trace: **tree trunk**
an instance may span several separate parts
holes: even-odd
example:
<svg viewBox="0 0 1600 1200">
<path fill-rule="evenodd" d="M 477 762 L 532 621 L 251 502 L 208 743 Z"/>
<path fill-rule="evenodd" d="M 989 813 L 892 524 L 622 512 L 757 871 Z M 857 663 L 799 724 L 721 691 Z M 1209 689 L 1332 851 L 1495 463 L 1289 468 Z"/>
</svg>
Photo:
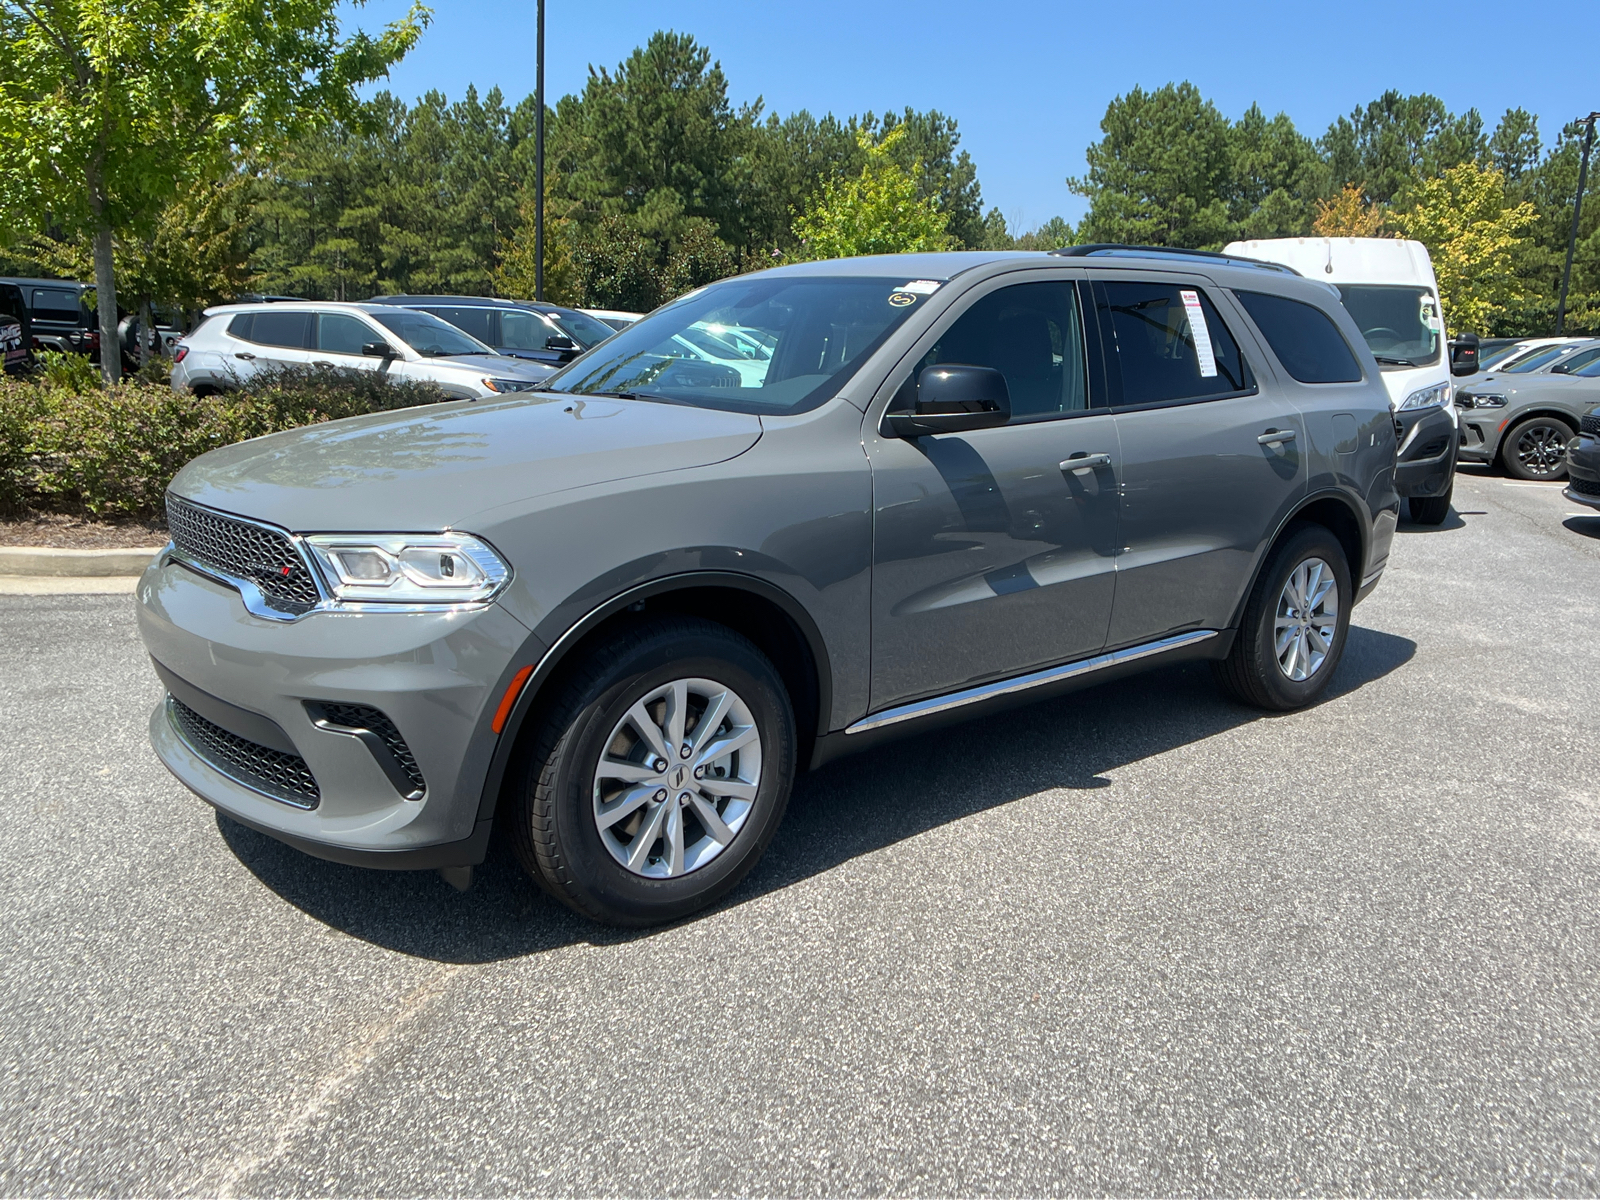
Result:
<svg viewBox="0 0 1600 1200">
<path fill-rule="evenodd" d="M 151 354 L 152 337 L 154 330 L 153 306 L 149 297 L 144 297 L 140 300 L 137 361 L 141 371 L 147 364 Z"/>
<path fill-rule="evenodd" d="M 112 231 L 103 221 L 94 229 L 93 252 L 100 338 L 100 363 L 102 377 L 108 385 L 116 383 L 121 377 L 121 358 L 117 327 L 118 323 L 112 245 Z"/>
</svg>

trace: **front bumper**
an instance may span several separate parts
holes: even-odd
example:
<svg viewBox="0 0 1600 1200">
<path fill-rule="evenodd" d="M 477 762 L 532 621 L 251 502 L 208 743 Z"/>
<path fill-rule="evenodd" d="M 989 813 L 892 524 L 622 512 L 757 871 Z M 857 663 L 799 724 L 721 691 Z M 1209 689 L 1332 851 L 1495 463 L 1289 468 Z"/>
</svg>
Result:
<svg viewBox="0 0 1600 1200">
<path fill-rule="evenodd" d="M 1455 420 L 1445 406 L 1439 405 L 1427 409 L 1401 410 L 1395 414 L 1399 444 L 1396 469 L 1396 489 L 1400 496 L 1424 498 L 1444 495 L 1451 489 L 1459 444 L 1459 434 Z"/>
<path fill-rule="evenodd" d="M 497 741 L 488 720 L 515 670 L 514 658 L 529 645 L 529 630 L 497 605 L 436 613 L 314 612 L 291 622 L 252 616 L 237 592 L 162 555 L 147 569 L 138 586 L 138 629 L 170 693 L 151 715 L 151 744 L 166 767 L 197 795 L 243 823 L 318 856 L 358 865 L 401 868 L 471 865 L 482 861 L 492 811 L 484 787 Z M 328 720 L 338 705 L 362 705 L 388 718 L 426 786 L 409 789 L 377 739 Z M 312 790 L 298 794 L 266 782 L 250 756 L 264 748 L 267 759 L 276 754 L 301 759 Z"/>
<path fill-rule="evenodd" d="M 1567 444 L 1568 485 L 1563 491 L 1563 495 L 1567 500 L 1600 510 L 1600 436 L 1588 433 L 1582 433 Z"/>
</svg>

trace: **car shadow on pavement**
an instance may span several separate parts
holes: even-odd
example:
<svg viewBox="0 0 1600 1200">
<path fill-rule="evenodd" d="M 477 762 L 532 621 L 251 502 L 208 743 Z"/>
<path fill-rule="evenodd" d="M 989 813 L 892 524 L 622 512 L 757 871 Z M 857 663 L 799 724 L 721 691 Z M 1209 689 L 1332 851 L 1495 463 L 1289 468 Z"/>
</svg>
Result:
<svg viewBox="0 0 1600 1200">
<path fill-rule="evenodd" d="M 1587 537 L 1600 539 L 1600 515 L 1595 516 L 1576 516 L 1570 517 L 1563 521 L 1564 528 Z"/>
<path fill-rule="evenodd" d="M 784 823 L 755 872 L 711 912 L 741 904 L 945 824 L 1050 789 L 1089 790 L 1111 786 L 1110 771 L 1271 716 L 1226 700 L 1203 663 L 1191 662 L 898 742 L 829 765 L 798 780 Z M 219 832 L 241 862 L 268 888 L 308 915 L 343 933 L 401 953 L 452 963 L 478 963 L 527 956 L 577 942 L 613 944 L 651 935 L 651 931 L 611 930 L 583 920 L 540 892 L 520 870 L 503 840 L 496 839 L 469 892 L 457 893 L 432 872 L 384 872 L 319 861 L 218 814 Z M 1326 700 L 1353 692 L 1403 666 L 1417 652 L 1414 641 L 1375 630 L 1351 625 L 1345 656 Z"/>
<path fill-rule="evenodd" d="M 1452 507 L 1443 521 L 1436 525 L 1427 525 L 1414 522 L 1408 516 L 1398 523 L 1397 532 L 1403 534 L 1430 534 L 1453 531 L 1465 528 L 1467 524 L 1460 513 Z M 1471 515 L 1482 515 L 1475 513 Z"/>
</svg>

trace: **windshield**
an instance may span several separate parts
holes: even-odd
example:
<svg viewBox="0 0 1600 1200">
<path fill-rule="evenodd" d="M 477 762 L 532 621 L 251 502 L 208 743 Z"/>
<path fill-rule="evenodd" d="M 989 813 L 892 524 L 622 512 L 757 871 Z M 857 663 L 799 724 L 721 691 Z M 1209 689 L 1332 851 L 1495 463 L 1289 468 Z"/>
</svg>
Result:
<svg viewBox="0 0 1600 1200">
<path fill-rule="evenodd" d="M 696 292 L 625 329 L 601 347 L 554 376 L 547 386 L 554 390 L 584 394 L 622 394 L 753 413 L 791 413 L 819 404 L 937 287 L 937 283 L 896 278 L 757 276 L 725 281 Z"/>
<path fill-rule="evenodd" d="M 1406 286 L 1340 284 L 1338 288 L 1344 304 L 1381 366 L 1430 366 L 1440 358 L 1441 324 L 1436 300 L 1428 289 Z"/>
<path fill-rule="evenodd" d="M 1485 371 L 1509 362 L 1514 361 L 1523 354 L 1531 352 L 1516 343 L 1499 348 L 1480 360 L 1480 370 Z"/>
<path fill-rule="evenodd" d="M 1587 365 L 1572 372 L 1573 376 L 1587 378 L 1600 378 L 1600 358 Z"/>
<path fill-rule="evenodd" d="M 461 355 L 494 354 L 490 348 L 455 327 L 430 314 L 414 310 L 396 309 L 389 311 L 368 313 L 376 320 L 418 353 L 426 357 Z"/>
</svg>

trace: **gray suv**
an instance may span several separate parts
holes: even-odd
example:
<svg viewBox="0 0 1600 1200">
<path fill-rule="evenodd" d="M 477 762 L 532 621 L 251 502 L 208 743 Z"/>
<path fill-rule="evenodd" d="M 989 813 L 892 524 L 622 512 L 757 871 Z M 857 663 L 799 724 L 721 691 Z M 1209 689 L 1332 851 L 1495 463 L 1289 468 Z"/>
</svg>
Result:
<svg viewBox="0 0 1600 1200">
<path fill-rule="evenodd" d="M 1153 251 L 1096 256 L 978 253 L 890 256 L 794 265 L 725 280 L 682 297 L 580 357 L 531 395 L 360 417 L 278 434 L 207 453 L 178 474 L 167 501 L 172 541 L 138 584 L 139 627 L 167 694 L 149 724 L 156 753 L 184 784 L 234 819 L 322 858 L 377 867 L 434 868 L 464 887 L 497 827 L 529 873 L 574 909 L 602 921 L 639 925 L 681 917 L 721 897 L 751 869 L 779 825 L 795 773 L 891 738 L 1163 664 L 1205 658 L 1238 700 L 1281 711 L 1316 701 L 1340 663 L 1352 607 L 1378 584 L 1397 523 L 1395 424 L 1377 366 L 1332 288 L 1259 263 Z M 771 347 L 761 375 L 689 355 L 685 333 L 747 330 Z"/>
</svg>

